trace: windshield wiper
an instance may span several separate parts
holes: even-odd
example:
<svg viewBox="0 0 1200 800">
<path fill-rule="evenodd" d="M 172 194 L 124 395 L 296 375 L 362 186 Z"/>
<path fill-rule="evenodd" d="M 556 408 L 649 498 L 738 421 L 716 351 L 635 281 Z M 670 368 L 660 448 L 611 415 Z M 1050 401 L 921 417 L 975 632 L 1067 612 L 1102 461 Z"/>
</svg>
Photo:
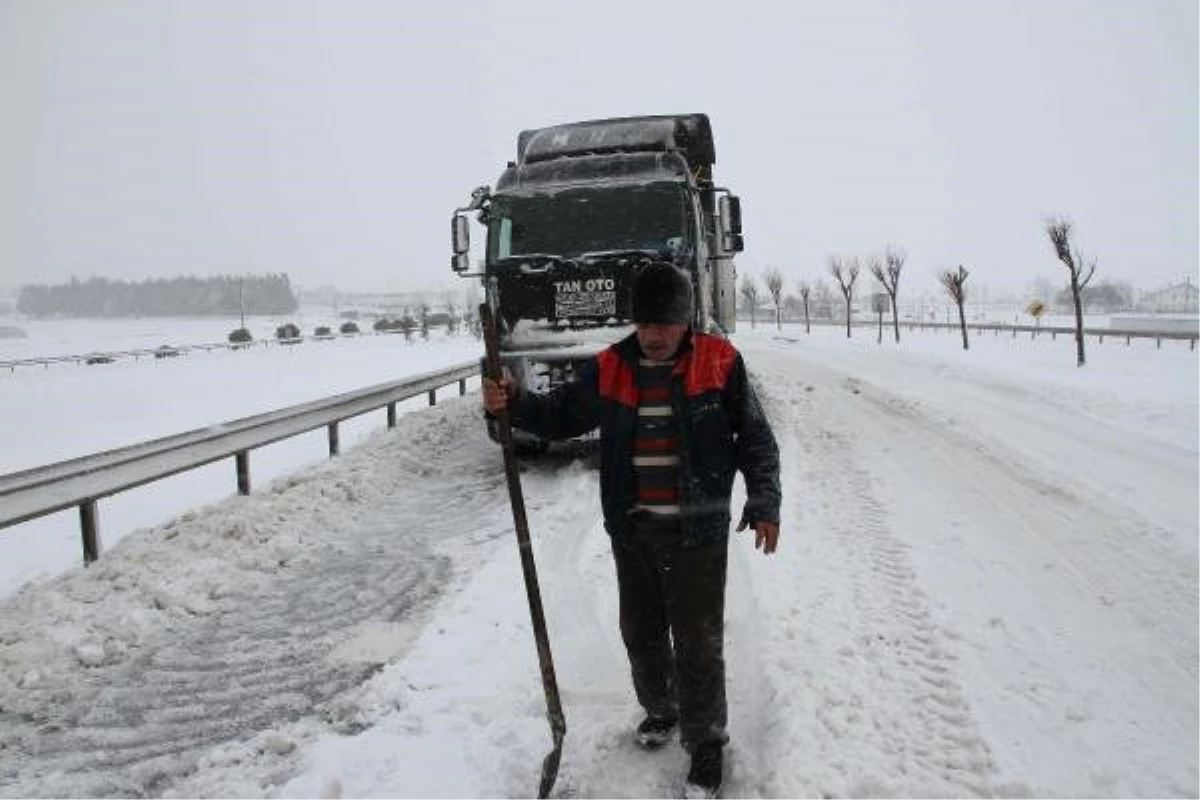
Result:
<svg viewBox="0 0 1200 800">
<path fill-rule="evenodd" d="M 557 262 L 561 262 L 565 260 L 563 256 L 557 254 L 543 253 L 520 253 L 498 258 L 493 261 L 497 264 L 504 264 L 522 261 L 538 261 L 547 260 Z"/>
<path fill-rule="evenodd" d="M 499 266 L 517 265 L 524 272 L 541 272 L 547 270 L 551 265 L 568 264 L 573 261 L 557 254 L 541 253 L 529 253 L 512 255 L 496 259 L 493 264 Z"/>
<path fill-rule="evenodd" d="M 583 253 L 578 256 L 578 260 L 585 261 L 594 260 L 604 258 L 618 258 L 645 257 L 656 258 L 667 254 L 667 251 L 653 248 L 630 248 L 626 249 L 618 249 L 598 251 L 591 251 Z"/>
</svg>

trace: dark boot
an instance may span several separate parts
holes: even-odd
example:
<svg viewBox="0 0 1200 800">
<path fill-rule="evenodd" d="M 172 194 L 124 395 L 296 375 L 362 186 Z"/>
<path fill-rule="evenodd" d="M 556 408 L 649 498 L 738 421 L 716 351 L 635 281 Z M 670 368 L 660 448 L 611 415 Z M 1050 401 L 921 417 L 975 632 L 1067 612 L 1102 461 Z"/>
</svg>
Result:
<svg viewBox="0 0 1200 800">
<path fill-rule="evenodd" d="M 685 798 L 715 798 L 719 796 L 722 782 L 722 744 L 707 743 L 697 747 L 692 754 L 691 765 L 685 785 Z"/>
<path fill-rule="evenodd" d="M 636 741 L 642 747 L 649 750 L 658 749 L 668 742 L 676 724 L 676 719 L 648 716 L 637 726 Z"/>
</svg>

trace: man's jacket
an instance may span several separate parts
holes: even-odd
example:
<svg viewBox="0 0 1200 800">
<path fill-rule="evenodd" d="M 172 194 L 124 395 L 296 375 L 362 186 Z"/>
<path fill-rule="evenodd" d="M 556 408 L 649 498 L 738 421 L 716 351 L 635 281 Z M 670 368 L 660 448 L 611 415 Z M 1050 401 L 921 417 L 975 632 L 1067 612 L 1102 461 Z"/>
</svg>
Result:
<svg viewBox="0 0 1200 800">
<path fill-rule="evenodd" d="M 748 495 L 743 518 L 751 524 L 757 521 L 779 522 L 780 493 L 778 448 L 770 426 L 749 382 L 741 354 L 728 341 L 708 334 L 690 333 L 685 337 L 673 370 L 671 402 L 679 433 L 679 473 L 683 546 L 722 541 L 729 535 L 731 491 L 736 470 L 742 471 Z M 570 439 L 599 428 L 601 497 L 606 529 L 613 537 L 631 536 L 636 490 L 633 451 L 638 405 L 637 366 L 641 353 L 635 333 L 605 349 L 578 370 L 576 379 L 545 394 L 521 393 L 509 408 L 513 425 L 546 439 Z"/>
</svg>

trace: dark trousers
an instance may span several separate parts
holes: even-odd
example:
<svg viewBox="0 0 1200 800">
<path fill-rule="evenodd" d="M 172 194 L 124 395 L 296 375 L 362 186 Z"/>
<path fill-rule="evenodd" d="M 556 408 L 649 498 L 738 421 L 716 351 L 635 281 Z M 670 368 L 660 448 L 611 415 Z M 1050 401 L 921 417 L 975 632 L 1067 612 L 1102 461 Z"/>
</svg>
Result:
<svg viewBox="0 0 1200 800">
<path fill-rule="evenodd" d="M 633 538 L 613 541 L 620 600 L 620 627 L 629 658 L 636 697 L 649 715 L 679 720 L 682 745 L 690 752 L 703 743 L 726 743 L 727 712 L 723 648 L 724 602 L 727 563 L 727 543 L 722 542 L 686 548 L 678 546 L 678 529 L 649 528 L 640 524 Z"/>
</svg>

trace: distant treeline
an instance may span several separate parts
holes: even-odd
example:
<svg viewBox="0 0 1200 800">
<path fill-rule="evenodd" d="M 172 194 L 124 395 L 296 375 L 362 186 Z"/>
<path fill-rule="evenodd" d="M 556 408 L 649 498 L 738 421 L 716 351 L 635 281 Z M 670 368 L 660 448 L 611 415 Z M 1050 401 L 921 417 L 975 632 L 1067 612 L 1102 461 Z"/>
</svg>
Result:
<svg viewBox="0 0 1200 800">
<path fill-rule="evenodd" d="M 17 311 L 28 316 L 105 317 L 169 316 L 236 316 L 243 312 L 247 314 L 285 314 L 294 312 L 299 306 L 287 274 L 269 274 L 265 276 L 222 276 L 205 278 L 183 277 L 130 282 L 95 277 L 82 281 L 75 278 L 62 285 L 26 285 L 21 288 L 17 301 Z"/>
</svg>

